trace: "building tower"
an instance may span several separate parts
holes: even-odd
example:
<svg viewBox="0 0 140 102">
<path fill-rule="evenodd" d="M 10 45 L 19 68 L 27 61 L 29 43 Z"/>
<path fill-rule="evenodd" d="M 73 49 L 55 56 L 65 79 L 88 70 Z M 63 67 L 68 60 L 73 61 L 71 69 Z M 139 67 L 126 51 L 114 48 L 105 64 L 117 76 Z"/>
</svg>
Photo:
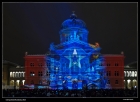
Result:
<svg viewBox="0 0 140 102">
<path fill-rule="evenodd" d="M 48 66 L 50 73 L 50 87 L 52 88 L 65 89 L 65 88 L 72 89 L 81 89 L 85 86 L 87 86 L 89 88 L 105 88 L 106 80 L 104 76 L 105 70 L 106 69 L 102 66 L 99 66 L 102 61 L 103 64 L 103 58 L 100 53 L 101 48 L 100 47 L 98 43 L 97 43 L 94 45 L 88 43 L 88 38 L 87 40 L 88 34 L 88 30 L 87 30 L 85 22 L 80 19 L 77 18 L 76 14 L 72 13 L 74 14 L 71 14 L 70 18 L 66 20 L 62 23 L 62 27 L 59 33 L 60 35 L 60 44 L 56 45 L 55 46 L 52 42 L 50 45 L 50 55 L 49 53 L 46 57 L 47 68 Z"/>
</svg>

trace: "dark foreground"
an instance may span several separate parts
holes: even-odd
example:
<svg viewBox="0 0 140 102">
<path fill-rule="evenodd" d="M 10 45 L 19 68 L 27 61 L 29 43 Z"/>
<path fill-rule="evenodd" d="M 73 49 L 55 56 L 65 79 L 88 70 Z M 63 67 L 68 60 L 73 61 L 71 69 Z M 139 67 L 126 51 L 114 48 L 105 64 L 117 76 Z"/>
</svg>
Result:
<svg viewBox="0 0 140 102">
<path fill-rule="evenodd" d="M 4 88 L 3 93 L 3 97 L 137 97 L 137 89 L 130 89 L 132 90 L 128 89 L 98 89 L 82 90 L 55 90 L 39 89 L 9 89 L 5 90 Z"/>
</svg>

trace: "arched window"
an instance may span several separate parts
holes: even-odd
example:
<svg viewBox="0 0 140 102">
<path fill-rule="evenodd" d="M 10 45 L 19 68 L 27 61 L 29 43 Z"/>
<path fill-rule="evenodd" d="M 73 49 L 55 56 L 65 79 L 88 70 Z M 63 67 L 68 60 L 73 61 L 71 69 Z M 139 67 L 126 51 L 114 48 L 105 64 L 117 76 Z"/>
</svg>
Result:
<svg viewBox="0 0 140 102">
<path fill-rule="evenodd" d="M 10 77 L 13 77 L 13 72 L 10 72 Z"/>
<path fill-rule="evenodd" d="M 16 72 L 16 77 L 18 77 L 18 72 Z"/>
<path fill-rule="evenodd" d="M 20 76 L 23 77 L 23 73 L 22 71 Z"/>
<path fill-rule="evenodd" d="M 134 71 L 132 71 L 131 74 L 132 77 L 134 77 Z"/>
<path fill-rule="evenodd" d="M 13 77 L 15 77 L 15 72 L 13 72 Z"/>
<path fill-rule="evenodd" d="M 137 77 L 137 71 L 135 71 L 134 76 Z"/>
</svg>

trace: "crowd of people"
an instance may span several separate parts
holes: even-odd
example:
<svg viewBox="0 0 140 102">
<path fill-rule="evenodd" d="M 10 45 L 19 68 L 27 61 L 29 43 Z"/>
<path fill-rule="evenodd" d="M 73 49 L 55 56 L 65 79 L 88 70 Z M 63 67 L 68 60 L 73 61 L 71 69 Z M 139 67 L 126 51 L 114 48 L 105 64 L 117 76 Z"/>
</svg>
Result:
<svg viewBox="0 0 140 102">
<path fill-rule="evenodd" d="M 58 90 L 42 89 L 3 89 L 3 97 L 137 97 L 137 89 L 91 89 L 89 90 L 90 89 L 78 90 L 60 90 L 56 89 Z"/>
</svg>

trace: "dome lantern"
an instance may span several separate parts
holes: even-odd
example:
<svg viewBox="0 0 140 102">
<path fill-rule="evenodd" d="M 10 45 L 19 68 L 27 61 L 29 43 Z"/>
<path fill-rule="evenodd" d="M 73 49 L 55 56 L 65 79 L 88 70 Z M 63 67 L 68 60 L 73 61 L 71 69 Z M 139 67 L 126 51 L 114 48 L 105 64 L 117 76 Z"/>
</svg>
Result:
<svg viewBox="0 0 140 102">
<path fill-rule="evenodd" d="M 73 12 L 70 16 L 71 19 L 76 19 L 77 18 L 77 14 L 76 16 L 75 11 L 73 11 Z"/>
</svg>

